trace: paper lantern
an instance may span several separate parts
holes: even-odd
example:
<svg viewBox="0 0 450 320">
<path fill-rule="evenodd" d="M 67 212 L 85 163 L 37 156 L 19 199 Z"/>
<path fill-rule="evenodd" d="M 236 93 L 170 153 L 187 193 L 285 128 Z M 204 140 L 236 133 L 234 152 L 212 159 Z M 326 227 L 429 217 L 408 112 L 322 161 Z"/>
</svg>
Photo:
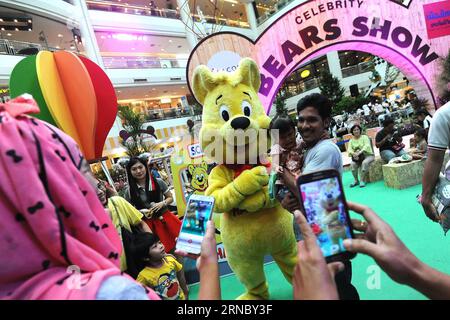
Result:
<svg viewBox="0 0 450 320">
<path fill-rule="evenodd" d="M 91 60 L 66 51 L 59 51 L 54 53 L 46 51 L 41 51 L 35 56 L 27 57 L 17 64 L 12 73 L 10 80 L 10 91 L 13 98 L 25 93 L 31 93 L 40 107 L 40 112 L 36 117 L 55 125 L 72 137 L 78 144 L 86 159 L 91 160 L 101 158 L 104 143 L 117 115 L 117 98 L 111 82 L 103 70 Z"/>
</svg>

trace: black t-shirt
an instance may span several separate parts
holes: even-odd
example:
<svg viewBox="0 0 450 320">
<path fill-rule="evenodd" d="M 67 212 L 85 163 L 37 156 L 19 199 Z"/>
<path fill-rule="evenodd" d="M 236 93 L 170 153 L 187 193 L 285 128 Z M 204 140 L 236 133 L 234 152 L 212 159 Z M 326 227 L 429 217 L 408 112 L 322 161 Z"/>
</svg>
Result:
<svg viewBox="0 0 450 320">
<path fill-rule="evenodd" d="M 379 149 L 380 151 L 387 150 L 393 150 L 392 147 L 393 146 L 397 143 L 396 142 L 392 136 L 391 138 L 386 141 Z M 375 139 L 376 143 L 378 143 L 384 139 L 387 135 L 384 129 L 381 129 L 377 134 Z"/>
</svg>

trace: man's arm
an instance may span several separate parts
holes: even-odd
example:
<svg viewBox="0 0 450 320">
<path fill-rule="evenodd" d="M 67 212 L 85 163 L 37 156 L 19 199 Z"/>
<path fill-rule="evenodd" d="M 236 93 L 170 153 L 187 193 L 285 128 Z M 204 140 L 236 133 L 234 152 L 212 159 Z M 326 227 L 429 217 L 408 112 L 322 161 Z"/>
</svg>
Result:
<svg viewBox="0 0 450 320">
<path fill-rule="evenodd" d="M 382 147 L 391 136 L 389 133 L 388 135 L 384 137 L 384 138 L 379 141 L 376 141 L 376 147 L 378 148 Z"/>
<path fill-rule="evenodd" d="M 349 209 L 362 215 L 366 221 L 362 222 L 358 220 L 358 229 L 354 223 L 355 230 L 364 231 L 364 236 L 358 239 L 348 239 L 344 240 L 344 246 L 348 251 L 363 253 L 372 257 L 376 262 L 388 275 L 392 279 L 398 283 L 407 285 L 419 291 L 430 299 L 450 299 L 450 276 L 442 273 L 432 268 L 421 261 L 410 251 L 398 237 L 389 225 L 380 218 L 374 211 L 367 207 L 354 203 L 348 202 Z"/>
<path fill-rule="evenodd" d="M 437 213 L 431 201 L 431 197 L 439 178 L 440 170 L 442 166 L 445 154 L 445 150 L 440 150 L 429 148 L 428 151 L 428 157 L 425 163 L 425 165 L 422 182 L 422 198 L 421 202 L 424 209 L 426 215 L 433 221 L 437 221 Z"/>
<path fill-rule="evenodd" d="M 421 262 L 421 266 L 417 269 L 416 274 L 416 278 L 411 280 L 408 285 L 412 287 L 426 296 L 431 299 L 435 299 L 446 300 L 450 299 L 450 276 L 440 272 Z"/>
</svg>

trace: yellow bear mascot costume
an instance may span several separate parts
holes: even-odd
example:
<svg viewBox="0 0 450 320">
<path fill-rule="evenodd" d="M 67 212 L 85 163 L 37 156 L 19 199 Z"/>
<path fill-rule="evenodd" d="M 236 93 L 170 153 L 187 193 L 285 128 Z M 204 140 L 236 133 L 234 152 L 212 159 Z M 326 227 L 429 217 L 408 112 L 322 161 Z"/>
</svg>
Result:
<svg viewBox="0 0 450 320">
<path fill-rule="evenodd" d="M 215 212 L 221 213 L 221 234 L 230 267 L 247 290 L 237 299 L 269 299 L 269 292 L 265 277 L 263 266 L 265 255 L 271 255 L 282 271 L 287 280 L 291 282 L 296 261 L 297 249 L 293 228 L 293 216 L 282 208 L 278 202 L 270 200 L 268 192 L 268 177 L 267 167 L 260 165 L 263 154 L 267 154 L 267 147 L 260 147 L 260 141 L 267 137 L 270 119 L 265 113 L 257 95 L 261 83 L 258 67 L 254 61 L 246 58 L 242 60 L 237 70 L 233 73 L 220 72 L 214 74 L 205 66 L 196 67 L 193 78 L 193 91 L 197 99 L 203 106 L 202 127 L 200 133 L 201 145 L 206 155 L 219 164 L 210 172 L 206 194 L 215 197 Z M 251 162 L 251 157 L 259 159 Z"/>
</svg>

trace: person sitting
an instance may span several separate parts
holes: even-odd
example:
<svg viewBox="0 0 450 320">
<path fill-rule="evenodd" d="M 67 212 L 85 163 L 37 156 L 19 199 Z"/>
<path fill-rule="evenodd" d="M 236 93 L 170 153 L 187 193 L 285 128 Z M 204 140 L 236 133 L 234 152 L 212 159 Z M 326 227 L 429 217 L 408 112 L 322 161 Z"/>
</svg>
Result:
<svg viewBox="0 0 450 320">
<path fill-rule="evenodd" d="M 428 147 L 426 139 L 427 135 L 426 129 L 420 128 L 416 129 L 416 130 L 414 134 L 415 148 L 412 148 L 409 152 L 411 156 L 412 156 L 414 160 L 420 160 L 426 158 L 427 149 Z"/>
<path fill-rule="evenodd" d="M 396 153 L 400 153 L 405 148 L 405 144 L 403 143 L 403 139 L 400 133 L 398 132 L 394 132 L 393 137 L 393 138 L 395 142 L 396 143 L 392 146 L 392 150 Z"/>
<path fill-rule="evenodd" d="M 139 234 L 134 243 L 135 253 L 136 265 L 141 266 L 142 270 L 140 271 L 136 280 L 140 283 L 155 290 L 163 300 L 186 300 L 188 296 L 188 290 L 185 279 L 182 266 L 174 256 L 166 254 L 164 246 L 156 235 L 147 233 L 149 234 Z"/>
<path fill-rule="evenodd" d="M 353 137 L 350 139 L 348 147 L 348 156 L 352 158 L 352 173 L 354 178 L 354 182 L 350 186 L 351 188 L 360 185 L 361 188 L 365 186 L 368 179 L 367 175 L 369 166 L 371 162 L 375 160 L 369 137 L 360 133 L 362 133 L 361 125 L 356 124 L 351 127 L 350 132 L 352 133 Z M 358 172 L 361 167 L 361 183 L 358 177 Z"/>
<path fill-rule="evenodd" d="M 332 130 L 334 138 L 335 137 L 336 137 L 338 142 L 342 141 L 343 140 L 343 136 L 348 133 L 348 131 L 347 126 L 345 122 L 339 118 L 338 118 L 335 125 Z M 344 148 L 345 148 L 343 143 L 342 142 L 339 146 L 340 152 L 345 151 Z"/>
<path fill-rule="evenodd" d="M 395 157 L 399 157 L 406 153 L 403 149 L 397 150 L 397 151 L 392 147 L 399 143 L 393 138 L 394 130 L 394 121 L 390 118 L 386 118 L 383 122 L 383 129 L 378 132 L 375 139 L 376 143 L 376 147 L 379 148 L 381 157 L 384 162 L 387 163 Z"/>
<path fill-rule="evenodd" d="M 342 244 L 349 252 L 361 253 L 372 257 L 375 261 L 391 279 L 400 284 L 409 286 L 431 299 L 450 299 L 450 276 L 430 267 L 418 259 L 405 245 L 398 237 L 389 225 L 380 218 L 374 211 L 367 207 L 359 204 L 347 202 L 349 209 L 363 216 L 366 221 L 352 219 L 352 223 L 355 230 L 361 232 L 356 239 L 345 239 Z M 298 253 L 301 258 L 295 271 L 293 286 L 295 299 L 303 299 L 338 300 L 338 295 L 337 287 L 334 279 L 336 274 L 344 268 L 342 262 L 335 262 L 327 265 L 319 246 L 317 239 L 303 214 L 298 210 L 293 213 L 305 239 L 298 244 Z"/>
</svg>

